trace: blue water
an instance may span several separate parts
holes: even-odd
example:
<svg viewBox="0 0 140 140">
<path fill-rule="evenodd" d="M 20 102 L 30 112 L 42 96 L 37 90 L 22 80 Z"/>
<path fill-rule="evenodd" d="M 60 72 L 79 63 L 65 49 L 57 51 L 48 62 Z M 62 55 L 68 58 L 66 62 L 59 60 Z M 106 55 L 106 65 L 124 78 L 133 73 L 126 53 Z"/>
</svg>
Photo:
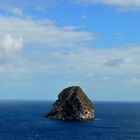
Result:
<svg viewBox="0 0 140 140">
<path fill-rule="evenodd" d="M 117 103 L 95 102 L 94 104 L 96 116 L 96 119 L 92 121 L 87 121 L 83 122 L 79 121 L 64 121 L 49 119 L 43 119 L 43 115 L 50 111 L 52 102 L 38 101 L 0 101 L 0 140 L 140 140 L 140 103 Z"/>
</svg>

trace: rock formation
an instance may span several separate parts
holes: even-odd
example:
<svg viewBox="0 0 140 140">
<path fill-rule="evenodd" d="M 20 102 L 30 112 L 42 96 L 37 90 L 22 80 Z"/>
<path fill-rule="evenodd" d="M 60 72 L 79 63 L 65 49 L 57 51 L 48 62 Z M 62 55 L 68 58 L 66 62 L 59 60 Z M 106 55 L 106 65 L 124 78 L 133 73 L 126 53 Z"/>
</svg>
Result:
<svg viewBox="0 0 140 140">
<path fill-rule="evenodd" d="M 72 86 L 65 89 L 58 95 L 58 99 L 53 105 L 52 110 L 44 117 L 49 118 L 59 119 L 74 120 L 81 120 L 94 119 L 94 109 L 91 102 L 85 94 L 80 87 L 76 86 Z"/>
</svg>

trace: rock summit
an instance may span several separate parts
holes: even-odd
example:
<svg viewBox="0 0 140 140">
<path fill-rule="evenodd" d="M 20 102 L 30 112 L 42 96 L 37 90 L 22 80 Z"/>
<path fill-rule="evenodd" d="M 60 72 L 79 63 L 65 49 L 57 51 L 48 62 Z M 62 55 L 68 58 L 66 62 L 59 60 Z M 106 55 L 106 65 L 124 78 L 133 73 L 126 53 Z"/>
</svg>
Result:
<svg viewBox="0 0 140 140">
<path fill-rule="evenodd" d="M 58 94 L 58 99 L 53 105 L 52 110 L 44 117 L 48 118 L 68 120 L 81 120 L 94 119 L 94 109 L 92 103 L 86 95 L 79 86 L 71 86 L 73 87 L 69 87 L 60 92 L 59 96 Z"/>
</svg>

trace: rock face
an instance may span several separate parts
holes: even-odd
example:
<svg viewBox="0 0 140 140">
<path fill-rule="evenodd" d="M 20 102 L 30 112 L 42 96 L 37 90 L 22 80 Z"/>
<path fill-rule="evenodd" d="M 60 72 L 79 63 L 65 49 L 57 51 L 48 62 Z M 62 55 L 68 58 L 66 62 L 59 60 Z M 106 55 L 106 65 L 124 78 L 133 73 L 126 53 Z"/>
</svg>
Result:
<svg viewBox="0 0 140 140">
<path fill-rule="evenodd" d="M 52 110 L 44 117 L 49 118 L 59 119 L 74 120 L 81 120 L 94 119 L 94 109 L 91 102 L 85 94 L 80 87 L 76 86 L 72 86 L 65 89 L 58 95 L 58 99 L 53 105 Z"/>
</svg>

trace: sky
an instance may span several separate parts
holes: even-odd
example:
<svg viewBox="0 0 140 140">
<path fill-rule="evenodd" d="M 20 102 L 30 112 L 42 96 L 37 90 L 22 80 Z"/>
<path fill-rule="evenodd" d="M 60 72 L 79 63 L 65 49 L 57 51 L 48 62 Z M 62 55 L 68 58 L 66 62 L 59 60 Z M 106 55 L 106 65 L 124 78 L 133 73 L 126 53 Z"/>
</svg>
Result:
<svg viewBox="0 0 140 140">
<path fill-rule="evenodd" d="M 0 99 L 29 100 L 55 100 L 62 89 L 71 86 L 79 85 L 92 101 L 140 101 L 140 0 L 57 0 L 0 0 Z"/>
</svg>

